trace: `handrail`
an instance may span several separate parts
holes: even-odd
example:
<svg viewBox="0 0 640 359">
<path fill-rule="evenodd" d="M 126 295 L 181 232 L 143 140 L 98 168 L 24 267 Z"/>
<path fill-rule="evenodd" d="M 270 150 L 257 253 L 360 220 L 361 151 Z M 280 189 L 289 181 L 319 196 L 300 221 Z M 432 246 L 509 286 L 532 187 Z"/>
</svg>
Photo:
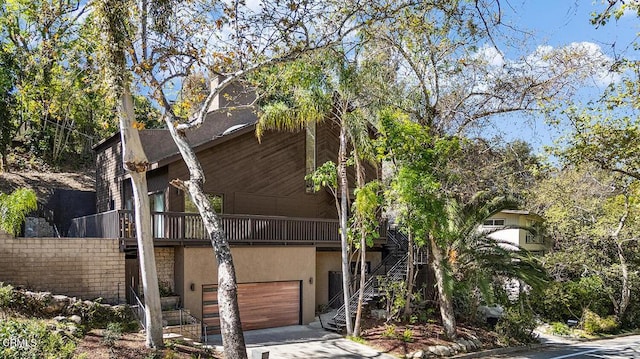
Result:
<svg viewBox="0 0 640 359">
<path fill-rule="evenodd" d="M 397 261 L 399 259 L 394 255 L 389 255 L 379 263 L 374 268 L 368 275 L 369 279 L 376 276 L 381 275 L 388 273 L 385 270 L 387 265 L 388 265 L 395 260 Z M 330 307 L 343 297 L 343 290 L 336 294 L 333 298 L 332 297 L 326 306 Z M 357 280 L 360 276 L 353 276 L 352 281 L 351 279 L 351 284 Z"/>
<path fill-rule="evenodd" d="M 386 275 L 391 277 L 393 281 L 398 279 L 396 273 L 397 271 L 405 266 L 408 259 L 408 252 L 401 259 L 396 262 L 392 268 L 387 271 Z M 344 303 L 337 311 L 333 318 L 334 322 L 336 322 L 338 317 L 344 316 L 345 312 L 345 306 L 348 305 L 351 307 L 353 301 L 357 301 L 359 297 L 359 292 L 354 292 L 349 299 L 349 303 Z M 365 293 L 371 292 L 373 290 L 374 286 L 373 287 L 374 282 L 378 280 L 378 276 L 371 276 L 367 281 L 364 286 Z"/>
<path fill-rule="evenodd" d="M 130 297 L 134 299 L 134 306 L 137 305 L 137 308 L 135 312 L 138 319 L 143 329 L 146 329 L 146 313 L 145 309 L 144 304 L 140 298 L 138 296 L 134 288 L 130 286 L 129 285 L 129 289 L 132 296 Z"/>
<path fill-rule="evenodd" d="M 219 218 L 229 241 L 246 242 L 292 241 L 339 242 L 339 222 L 334 219 L 237 214 L 220 214 Z M 68 234 L 71 236 L 128 239 L 135 239 L 134 212 L 130 210 L 116 210 L 74 219 Z M 196 213 L 174 212 L 151 212 L 153 237 L 158 240 L 208 240 L 209 236 L 200 215 Z M 381 225 L 380 238 L 385 235 Z"/>
<path fill-rule="evenodd" d="M 398 254 L 404 255 L 407 250 L 408 245 L 402 245 L 395 236 L 396 234 L 401 232 L 394 230 L 386 230 L 385 233 L 388 239 L 392 241 L 396 247 L 392 255 L 389 255 L 374 267 L 368 275 L 369 278 L 387 273 L 386 269 L 387 265 L 394 260 L 398 260 Z M 341 290 L 329 300 L 327 306 L 330 307 L 338 301 L 343 298 L 343 290 Z M 353 276 L 350 285 L 360 278 L 358 276 Z M 406 238 L 403 234 L 402 237 L 406 242 Z"/>
</svg>

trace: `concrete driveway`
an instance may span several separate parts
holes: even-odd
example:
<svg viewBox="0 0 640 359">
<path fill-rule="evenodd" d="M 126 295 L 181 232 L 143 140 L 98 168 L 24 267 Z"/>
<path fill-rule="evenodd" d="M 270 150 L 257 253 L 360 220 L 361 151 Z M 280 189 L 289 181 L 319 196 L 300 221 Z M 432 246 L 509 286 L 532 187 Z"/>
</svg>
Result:
<svg viewBox="0 0 640 359">
<path fill-rule="evenodd" d="M 352 359 L 361 358 L 398 359 L 395 356 L 380 352 L 368 346 L 351 341 L 335 333 L 318 328 L 313 325 L 299 325 L 250 331 L 244 332 L 249 358 L 261 358 L 259 353 L 269 351 L 269 359 L 279 359 L 342 358 Z M 207 344 L 221 346 L 221 339 L 219 335 L 210 335 Z"/>
</svg>

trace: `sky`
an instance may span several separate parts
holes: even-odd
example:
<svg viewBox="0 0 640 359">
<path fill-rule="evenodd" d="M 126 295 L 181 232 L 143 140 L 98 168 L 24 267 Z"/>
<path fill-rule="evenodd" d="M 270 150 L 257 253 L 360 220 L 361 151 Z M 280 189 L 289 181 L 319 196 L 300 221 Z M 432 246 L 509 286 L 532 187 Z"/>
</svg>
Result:
<svg viewBox="0 0 640 359">
<path fill-rule="evenodd" d="M 503 21 L 516 27 L 526 29 L 531 35 L 526 49 L 505 50 L 506 59 L 518 52 L 534 51 L 536 47 L 548 45 L 555 47 L 560 47 L 579 42 L 587 42 L 592 43 L 600 47 L 604 53 L 610 56 L 621 55 L 637 57 L 640 52 L 634 51 L 631 45 L 640 31 L 640 19 L 633 13 L 626 14 L 617 21 L 611 20 L 607 25 L 597 28 L 590 23 L 591 13 L 604 9 L 605 5 L 599 0 L 505 0 L 501 1 L 503 13 Z M 493 120 L 494 130 L 504 136 L 505 140 L 523 139 L 531 144 L 535 152 L 541 154 L 544 146 L 552 145 L 555 139 L 561 135 L 562 131 L 547 125 L 543 119 L 537 116 L 533 118 L 520 115 L 510 115 L 509 118 L 497 118 Z"/>
</svg>

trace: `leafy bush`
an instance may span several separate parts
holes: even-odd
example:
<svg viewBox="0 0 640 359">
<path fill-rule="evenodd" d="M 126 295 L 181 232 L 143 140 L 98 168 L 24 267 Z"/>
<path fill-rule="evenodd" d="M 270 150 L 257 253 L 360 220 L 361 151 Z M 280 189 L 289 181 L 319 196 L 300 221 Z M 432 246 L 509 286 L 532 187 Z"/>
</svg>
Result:
<svg viewBox="0 0 640 359">
<path fill-rule="evenodd" d="M 5 287 L 4 283 L 0 282 L 0 308 L 8 308 L 11 303 L 13 299 L 13 287 L 10 285 L 6 285 Z"/>
<path fill-rule="evenodd" d="M 403 332 L 401 339 L 405 342 L 412 342 L 413 340 L 413 334 L 414 334 L 412 330 L 408 328 L 406 328 Z"/>
<path fill-rule="evenodd" d="M 19 188 L 8 195 L 0 192 L 0 229 L 4 230 L 14 236 L 18 234 L 26 216 L 31 212 L 37 209 L 37 198 L 36 194 L 32 189 L 24 188 Z"/>
<path fill-rule="evenodd" d="M 393 281 L 384 276 L 378 276 L 379 287 L 384 293 L 385 309 L 387 312 L 387 322 L 398 319 L 402 310 L 403 310 L 406 302 L 406 285 L 404 281 Z"/>
<path fill-rule="evenodd" d="M 615 332 L 618 328 L 618 324 L 613 316 L 602 317 L 595 313 L 589 310 L 585 310 L 583 317 L 582 326 L 585 331 L 589 334 L 611 333 Z"/>
<path fill-rule="evenodd" d="M 507 309 L 496 325 L 495 331 L 499 334 L 500 341 L 507 345 L 516 344 L 526 344 L 536 342 L 535 336 L 533 332 L 537 325 L 536 321 L 532 313 L 527 311 L 521 313 L 515 306 Z"/>
<path fill-rule="evenodd" d="M 607 315 L 613 312 L 612 305 L 601 278 L 597 276 L 589 276 L 576 280 L 561 282 L 553 282 L 549 284 L 547 288 L 539 293 L 534 293 L 531 298 L 531 304 L 535 312 L 547 321 L 557 321 L 564 322 L 569 319 L 579 319 L 584 310 L 588 309 L 600 315 Z"/>
<path fill-rule="evenodd" d="M 103 336 L 102 340 L 106 345 L 110 347 L 114 346 L 115 342 L 121 338 L 123 331 L 123 327 L 121 323 L 116 323 L 112 322 L 108 323 L 106 328 L 103 332 Z"/>
<path fill-rule="evenodd" d="M 392 324 L 390 325 L 385 325 L 385 327 L 384 331 L 380 334 L 384 337 L 391 338 L 395 338 L 396 336 L 396 326 Z"/>
<path fill-rule="evenodd" d="M 551 325 L 551 330 L 552 334 L 559 335 L 569 335 L 571 331 L 568 325 L 564 323 L 560 322 L 553 322 Z"/>
<path fill-rule="evenodd" d="M 5 358 L 71 358 L 75 348 L 75 341 L 73 337 L 64 334 L 64 331 L 60 330 L 56 327 L 52 328 L 48 328 L 44 322 L 39 320 L 24 320 L 11 319 L 0 321 L 0 357 Z"/>
</svg>

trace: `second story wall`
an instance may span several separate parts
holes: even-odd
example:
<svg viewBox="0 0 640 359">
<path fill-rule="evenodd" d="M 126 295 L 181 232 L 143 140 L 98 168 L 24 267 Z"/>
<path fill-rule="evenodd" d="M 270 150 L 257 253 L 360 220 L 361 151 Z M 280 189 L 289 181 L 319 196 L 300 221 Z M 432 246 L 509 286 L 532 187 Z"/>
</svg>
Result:
<svg viewBox="0 0 640 359">
<path fill-rule="evenodd" d="M 124 175 L 124 170 L 121 165 L 122 161 L 122 152 L 119 137 L 114 136 L 97 146 L 96 151 L 96 197 L 96 209 L 98 213 L 114 209 L 119 209 L 123 208 L 123 199 L 121 182 Z"/>
<path fill-rule="evenodd" d="M 305 133 L 269 132 L 258 142 L 253 131 L 247 131 L 217 145 L 199 152 L 198 157 L 206 174 L 205 192 L 222 197 L 224 213 L 268 215 L 319 218 L 337 218 L 336 211 L 333 199 L 327 191 L 323 190 L 316 193 L 307 193 L 304 177 L 306 172 L 305 161 Z M 174 211 L 184 211 L 184 194 L 174 189 L 169 189 L 169 210 Z M 186 167 L 182 161 L 177 161 L 169 165 L 168 180 L 178 178 L 187 179 L 189 175 Z"/>
</svg>

